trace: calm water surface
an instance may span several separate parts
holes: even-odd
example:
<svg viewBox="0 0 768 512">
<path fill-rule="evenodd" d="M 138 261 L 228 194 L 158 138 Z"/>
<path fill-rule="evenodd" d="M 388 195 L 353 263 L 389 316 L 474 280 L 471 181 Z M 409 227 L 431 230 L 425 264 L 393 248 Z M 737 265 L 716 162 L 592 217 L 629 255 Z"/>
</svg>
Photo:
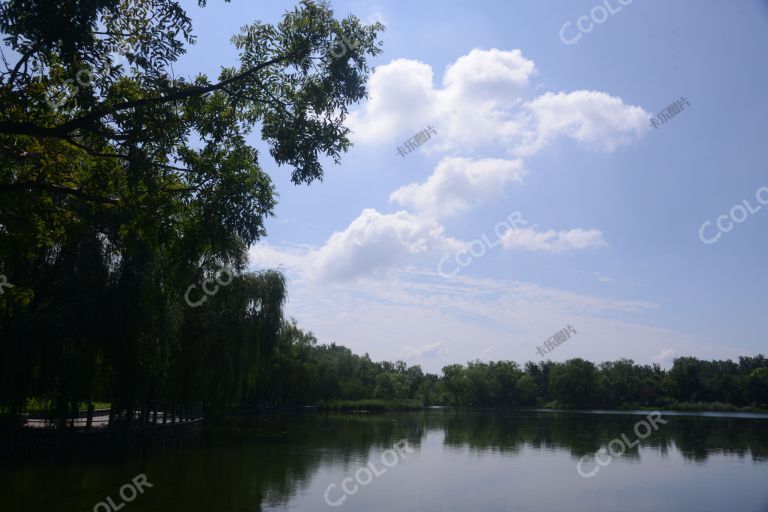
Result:
<svg viewBox="0 0 768 512">
<path fill-rule="evenodd" d="M 216 429 L 183 446 L 158 448 L 136 453 L 82 459 L 42 458 L 0 461 L 0 511 L 91 511 L 109 496 L 122 512 L 161 511 L 201 511 L 222 512 L 272 510 L 313 511 L 545 511 L 549 512 L 654 511 L 768 512 L 768 418 L 663 414 L 665 423 L 638 444 L 634 426 L 648 414 L 615 414 L 531 411 L 456 411 L 449 408 L 414 413 L 329 415 L 314 413 L 263 416 L 246 427 Z M 120 487 L 142 472 L 153 487 L 122 508 L 118 492 Z M 592 454 L 623 434 L 632 447 L 620 456 L 599 455 L 600 467 Z"/>
</svg>

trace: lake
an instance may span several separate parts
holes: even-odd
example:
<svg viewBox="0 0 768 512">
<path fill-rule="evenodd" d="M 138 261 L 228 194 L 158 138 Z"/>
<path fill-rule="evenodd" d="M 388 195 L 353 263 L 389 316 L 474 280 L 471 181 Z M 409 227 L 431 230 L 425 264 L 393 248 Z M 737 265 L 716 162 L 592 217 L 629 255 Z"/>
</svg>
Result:
<svg viewBox="0 0 768 512">
<path fill-rule="evenodd" d="M 157 447 L 136 452 L 84 458 L 41 457 L 0 461 L 0 511 L 186 511 L 237 512 L 268 510 L 317 511 L 544 511 L 548 512 L 653 511 L 768 512 L 768 417 L 757 415 L 649 415 L 648 411 L 625 413 L 434 409 L 421 412 L 373 414 L 282 413 L 249 418 L 249 426 L 209 428 L 201 437 L 178 446 Z"/>
</svg>

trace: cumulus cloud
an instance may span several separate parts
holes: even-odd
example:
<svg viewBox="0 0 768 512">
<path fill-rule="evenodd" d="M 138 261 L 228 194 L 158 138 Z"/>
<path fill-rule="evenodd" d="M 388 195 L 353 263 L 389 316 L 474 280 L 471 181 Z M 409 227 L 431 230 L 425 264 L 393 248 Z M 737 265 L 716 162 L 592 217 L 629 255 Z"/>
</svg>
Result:
<svg viewBox="0 0 768 512">
<path fill-rule="evenodd" d="M 358 110 L 351 113 L 348 122 L 358 141 L 367 142 L 379 142 L 383 139 L 391 139 L 408 124 L 405 120 L 411 116 L 418 119 L 429 119 L 432 115 L 434 92 L 432 88 L 433 74 L 430 66 L 414 60 L 404 59 L 397 59 L 388 64 L 378 67 L 368 82 L 369 94 L 370 98 L 362 111 Z M 415 131 L 424 127 L 420 125 Z M 375 90 L 377 94 L 370 94 Z"/>
<path fill-rule="evenodd" d="M 443 226 L 431 219 L 421 216 L 415 216 L 403 211 L 390 214 L 383 214 L 374 209 L 365 209 L 345 230 L 334 233 L 321 248 L 310 256 L 312 277 L 326 281 L 345 281 L 372 274 L 381 274 L 394 267 L 403 264 L 409 256 L 434 250 L 451 251 L 460 250 L 465 244 L 445 235 Z"/>
<path fill-rule="evenodd" d="M 447 216 L 466 210 L 480 202 L 496 199 L 503 194 L 504 186 L 511 182 L 521 183 L 525 172 L 522 161 L 518 160 L 490 159 L 473 160 L 456 157 L 449 157 L 440 161 L 431 176 L 423 184 L 413 183 L 397 189 L 390 196 L 390 201 L 412 209 L 417 212 L 433 216 Z"/>
<path fill-rule="evenodd" d="M 435 88 L 433 69 L 428 65 L 411 59 L 398 59 L 378 68 L 368 83 L 370 100 L 359 110 L 353 112 L 349 119 L 349 124 L 359 142 L 379 142 L 382 138 L 390 140 L 401 135 L 408 137 L 429 124 L 438 127 L 438 135 L 429 142 L 429 147 L 437 149 L 453 149 L 459 147 L 471 147 L 505 140 L 508 134 L 519 132 L 518 121 L 512 118 L 509 110 L 523 101 L 523 94 L 535 69 L 533 61 L 524 58 L 519 50 L 505 51 L 496 49 L 486 50 L 475 49 L 448 66 L 442 79 L 443 88 Z"/>
<path fill-rule="evenodd" d="M 493 49 L 485 51 L 478 49 L 473 49 L 469 54 L 459 58 L 452 64 L 447 67 L 443 79 L 445 91 L 471 97 L 481 101 L 485 95 L 493 96 L 506 89 L 507 98 L 517 97 L 522 90 L 529 85 L 529 78 L 535 73 L 535 66 L 534 62 L 523 57 L 521 50 L 504 51 Z"/>
<path fill-rule="evenodd" d="M 563 136 L 571 138 L 591 149 L 606 151 L 612 151 L 641 137 L 648 129 L 648 114 L 640 107 L 627 105 L 619 98 L 611 96 L 603 92 L 582 90 L 569 93 L 547 93 L 523 105 L 526 119 L 522 141 L 516 152 L 522 154 L 533 154 L 557 138 Z"/>
<path fill-rule="evenodd" d="M 411 59 L 398 59 L 379 67 L 368 83 L 370 100 L 360 109 L 352 113 L 348 121 L 357 141 L 365 143 L 393 140 L 397 137 L 407 138 L 428 125 L 435 126 L 438 133 L 426 146 L 428 151 L 472 149 L 502 145 L 515 154 L 529 155 L 538 151 L 561 136 L 571 138 L 591 149 L 612 151 L 635 140 L 648 131 L 649 114 L 639 107 L 625 104 L 622 99 L 599 91 L 548 92 L 527 102 L 524 97 L 537 70 L 534 61 L 525 58 L 519 50 L 474 49 L 448 66 L 443 74 L 441 86 L 435 86 L 433 69 L 428 65 Z"/>
<path fill-rule="evenodd" d="M 500 238 L 502 245 L 505 249 L 552 252 L 562 252 L 577 249 L 584 249 L 605 246 L 601 231 L 596 229 L 587 230 L 579 228 L 561 231 L 550 230 L 543 232 L 537 231 L 533 228 L 515 228 L 505 231 Z"/>
</svg>

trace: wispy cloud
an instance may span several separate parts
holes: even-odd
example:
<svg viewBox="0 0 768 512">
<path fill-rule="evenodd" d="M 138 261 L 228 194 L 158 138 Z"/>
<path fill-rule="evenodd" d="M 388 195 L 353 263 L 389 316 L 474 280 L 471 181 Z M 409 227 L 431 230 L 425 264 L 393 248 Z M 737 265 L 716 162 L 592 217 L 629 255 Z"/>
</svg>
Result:
<svg viewBox="0 0 768 512">
<path fill-rule="evenodd" d="M 442 342 L 436 342 L 434 343 L 425 345 L 418 347 L 404 347 L 400 352 L 401 356 L 406 359 L 418 359 L 429 358 L 439 356 L 446 354 L 446 349 Z"/>
<path fill-rule="evenodd" d="M 675 350 L 668 348 L 664 348 L 656 355 L 651 357 L 650 360 L 653 362 L 658 363 L 662 365 L 666 365 L 671 363 L 676 354 Z"/>
<path fill-rule="evenodd" d="M 596 361 L 628 357 L 642 363 L 658 362 L 660 357 L 673 357 L 669 347 L 675 347 L 675 352 L 710 357 L 735 357 L 744 350 L 720 345 L 716 353 L 702 348 L 704 340 L 674 330 L 648 325 L 648 315 L 659 309 L 659 305 L 648 301 L 603 297 L 521 281 L 471 277 L 463 274 L 447 280 L 434 273 L 414 268 L 392 271 L 385 277 L 373 274 L 354 281 L 326 283 L 313 280 L 305 265 L 285 269 L 291 285 L 287 312 L 317 335 L 321 341 L 341 343 L 361 353 L 369 352 L 372 358 L 392 360 L 405 357 L 411 364 L 421 364 L 432 372 L 446 364 L 490 357 L 490 350 L 479 353 L 478 343 L 493 350 L 493 359 L 530 360 L 535 347 L 561 327 L 568 324 L 579 326 L 579 344 L 564 344 L 553 357 L 563 360 L 576 356 Z M 314 247 L 252 248 L 253 261 L 296 261 L 297 252 L 304 251 L 305 258 L 314 253 Z"/>
<path fill-rule="evenodd" d="M 603 247 L 607 245 L 600 230 L 594 229 L 587 230 L 579 228 L 563 231 L 557 231 L 551 230 L 540 233 L 533 228 L 508 229 L 500 238 L 503 248 L 511 250 L 520 250 L 554 252 L 562 252 L 572 250 Z"/>
</svg>

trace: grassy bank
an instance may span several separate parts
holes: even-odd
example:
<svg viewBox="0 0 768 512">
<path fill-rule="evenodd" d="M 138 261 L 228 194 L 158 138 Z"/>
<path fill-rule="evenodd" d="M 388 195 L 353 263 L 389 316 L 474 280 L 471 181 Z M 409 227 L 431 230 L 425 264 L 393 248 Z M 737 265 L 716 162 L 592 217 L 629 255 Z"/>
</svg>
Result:
<svg viewBox="0 0 768 512">
<path fill-rule="evenodd" d="M 321 410 L 336 411 L 362 411 L 373 412 L 404 411 L 420 410 L 424 408 L 423 402 L 416 400 L 392 400 L 370 399 L 362 400 L 339 400 L 322 402 L 318 405 Z"/>
<path fill-rule="evenodd" d="M 739 407 L 732 404 L 717 402 L 681 402 L 671 404 L 661 407 L 651 408 L 653 407 L 642 407 L 642 409 L 652 409 L 676 411 L 695 412 L 739 412 L 762 413 L 768 413 L 768 409 L 752 406 Z"/>
<path fill-rule="evenodd" d="M 634 403 L 625 403 L 618 407 L 603 407 L 599 406 L 585 407 L 576 407 L 563 405 L 555 401 L 551 401 L 543 405 L 542 408 L 551 409 L 601 409 L 622 411 L 623 410 L 650 410 L 692 412 L 732 412 L 755 413 L 763 413 L 768 414 L 768 409 L 759 407 L 754 405 L 740 407 L 729 403 L 717 402 L 673 402 L 662 405 L 642 405 Z"/>
<path fill-rule="evenodd" d="M 44 412 L 49 410 L 52 405 L 50 401 L 46 401 L 38 398 L 28 398 L 25 409 L 26 412 Z M 98 402 L 93 402 L 93 404 L 95 409 L 110 409 L 111 403 L 107 402 Z M 88 402 L 81 402 L 79 405 L 79 412 L 86 412 L 88 408 Z"/>
</svg>

